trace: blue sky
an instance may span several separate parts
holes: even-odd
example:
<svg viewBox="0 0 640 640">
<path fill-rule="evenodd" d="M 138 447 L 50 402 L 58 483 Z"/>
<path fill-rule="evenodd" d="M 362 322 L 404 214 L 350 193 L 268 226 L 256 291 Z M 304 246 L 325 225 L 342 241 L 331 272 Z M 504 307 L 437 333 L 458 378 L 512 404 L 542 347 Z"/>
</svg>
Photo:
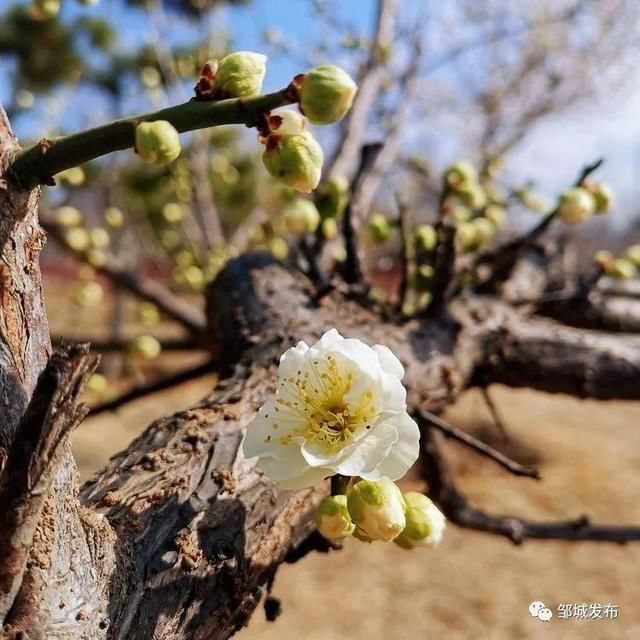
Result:
<svg viewBox="0 0 640 640">
<path fill-rule="evenodd" d="M 640 80 L 636 74 L 621 91 L 595 103 L 578 105 L 546 120 L 535 128 L 508 160 L 509 174 L 516 180 L 534 179 L 542 192 L 550 196 L 568 185 L 583 164 L 601 156 L 607 160 L 599 175 L 613 186 L 620 205 L 619 220 L 627 219 L 636 209 L 640 171 Z M 266 29 L 274 29 L 285 36 L 295 49 L 303 52 L 306 46 L 332 34 L 323 32 L 308 0 L 255 0 L 246 5 L 222 10 L 214 20 L 231 35 L 233 49 L 269 50 L 262 37 Z M 88 13 L 101 15 L 112 20 L 118 16 L 120 50 L 137 48 L 150 33 L 143 11 L 127 8 L 122 0 L 102 0 L 96 8 L 79 7 L 73 0 L 64 0 L 64 19 Z M 79 112 L 68 107 L 70 92 L 61 96 L 59 114 L 44 120 L 40 117 L 22 117 L 15 123 L 19 135 L 43 135 L 57 118 L 71 128 L 87 126 L 110 117 L 109 111 L 93 92 L 86 92 L 73 102 L 92 106 Z M 375 5 L 374 0 L 345 0 L 333 4 L 338 10 L 337 18 L 350 24 L 356 33 L 367 35 L 373 26 Z M 271 55 L 265 85 L 267 91 L 282 87 L 294 75 L 302 70 L 299 62 L 286 55 Z M 186 20 L 167 14 L 159 17 L 157 24 L 162 39 L 171 42 L 184 42 L 197 36 L 199 30 Z M 456 158 L 449 156 L 447 145 L 440 140 L 425 149 L 437 154 L 440 165 Z M 402 10 L 405 17 L 420 10 L 424 5 L 421 0 L 404 0 Z M 0 99 L 7 99 L 8 89 L 5 70 L 0 67 Z M 405 144 L 422 150 L 425 146 L 416 140 L 415 131 L 406 131 Z M 140 109 L 139 96 L 133 95 L 125 108 L 134 112 Z M 10 4 L 10 0 L 0 0 L 0 9 Z"/>
</svg>

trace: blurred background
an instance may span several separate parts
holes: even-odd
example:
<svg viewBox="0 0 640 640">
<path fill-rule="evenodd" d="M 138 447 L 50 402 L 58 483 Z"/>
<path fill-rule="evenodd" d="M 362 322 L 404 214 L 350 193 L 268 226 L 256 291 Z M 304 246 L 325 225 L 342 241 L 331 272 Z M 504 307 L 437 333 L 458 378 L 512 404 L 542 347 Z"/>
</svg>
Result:
<svg viewBox="0 0 640 640">
<path fill-rule="evenodd" d="M 189 100 L 203 62 L 235 50 L 259 51 L 269 56 L 264 92 L 284 88 L 295 75 L 325 61 L 341 66 L 374 89 L 366 112 L 314 132 L 325 150 L 327 174 L 353 179 L 359 162 L 344 141 L 384 144 L 367 185 L 361 238 L 369 253 L 367 268 L 378 302 L 394 300 L 402 236 L 398 213 L 404 206 L 415 226 L 435 220 L 444 169 L 463 158 L 476 166 L 485 199 L 507 216 L 493 240 L 534 225 L 587 164 L 603 156 L 605 162 L 598 175 L 616 195 L 612 211 L 572 230 L 571 254 L 577 266 L 589 264 L 595 249 L 621 250 L 640 239 L 640 69 L 638 65 L 640 5 L 634 0 L 395 0 L 68 0 L 0 1 L 0 97 L 22 145 Z M 323 209 L 322 190 L 316 201 L 322 219 L 313 226 L 283 213 L 297 204 L 297 197 L 274 182 L 263 168 L 255 131 L 239 127 L 223 127 L 184 135 L 181 158 L 164 170 L 144 165 L 132 152 L 121 152 L 64 173 L 44 194 L 40 213 L 50 238 L 42 258 L 53 338 L 92 339 L 105 355 L 87 396 L 96 413 L 77 430 L 74 444 L 83 480 L 156 417 L 187 407 L 210 390 L 214 375 L 179 376 L 206 361 L 208 348 L 189 331 L 189 320 L 203 315 L 205 286 L 232 256 L 251 248 L 269 250 L 278 259 L 299 262 L 305 233 L 312 231 L 327 266 L 344 260 L 344 249 L 335 233 L 342 211 Z M 520 549 L 501 539 L 451 528 L 438 550 L 409 554 L 391 545 L 348 542 L 345 550 L 282 568 L 273 592 L 283 602 L 283 615 L 272 624 L 259 611 L 241 638 L 634 638 L 640 636 L 636 569 L 640 564 L 640 549 L 588 543 L 528 542 Z M 469 391 L 446 418 L 542 470 L 543 483 L 507 477 L 457 448 L 449 451 L 467 494 L 477 505 L 533 518 L 565 518 L 588 513 L 596 520 L 617 523 L 640 521 L 638 491 L 640 407 L 632 403 L 602 403 L 499 388 L 491 392 L 509 436 L 505 443 L 479 391 Z M 529 602 L 619 604 L 619 620 L 556 620 L 546 625 L 528 617 Z M 167 390 L 125 404 L 121 394 L 158 383 Z M 412 304 L 421 304 L 418 282 Z"/>
</svg>

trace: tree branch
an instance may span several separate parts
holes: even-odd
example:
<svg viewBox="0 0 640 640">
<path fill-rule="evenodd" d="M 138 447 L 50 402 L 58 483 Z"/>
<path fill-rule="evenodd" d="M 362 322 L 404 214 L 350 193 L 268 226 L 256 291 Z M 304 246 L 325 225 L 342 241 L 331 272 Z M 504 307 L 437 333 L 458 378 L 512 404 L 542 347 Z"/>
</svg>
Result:
<svg viewBox="0 0 640 640">
<path fill-rule="evenodd" d="M 7 173 L 15 183 L 26 189 L 32 188 L 39 184 L 50 184 L 52 176 L 64 170 L 84 163 L 112 152 L 134 147 L 136 124 L 146 121 L 167 120 L 180 132 L 228 124 L 245 124 L 253 127 L 261 114 L 286 105 L 293 102 L 286 88 L 278 92 L 250 98 L 209 101 L 192 99 L 185 103 L 155 112 L 118 120 L 84 131 L 54 140 L 42 140 L 32 147 L 17 154 Z"/>
<path fill-rule="evenodd" d="M 189 368 L 151 381 L 145 384 L 135 386 L 123 394 L 117 397 L 94 406 L 89 410 L 88 415 L 92 417 L 105 412 L 113 411 L 131 402 L 143 397 L 177 386 L 194 379 L 202 377 L 215 371 L 215 361 L 210 360 Z"/>
<path fill-rule="evenodd" d="M 420 409 L 416 411 L 416 417 L 419 424 L 426 424 L 440 431 L 446 437 L 454 440 L 466 446 L 472 450 L 486 457 L 495 462 L 514 475 L 528 477 L 538 480 L 540 475 L 537 469 L 523 465 L 517 462 L 467 433 L 450 425 L 435 415 L 425 410 Z"/>
<path fill-rule="evenodd" d="M 623 543 L 640 540 L 640 526 L 593 525 L 585 515 L 571 520 L 552 522 L 533 521 L 517 517 L 491 514 L 471 506 L 464 495 L 459 492 L 441 450 L 442 446 L 440 435 L 430 428 L 422 430 L 422 459 L 421 470 L 429 486 L 429 494 L 450 521 L 462 527 L 472 529 L 506 537 L 515 544 L 520 544 L 528 539 L 611 542 Z"/>
</svg>

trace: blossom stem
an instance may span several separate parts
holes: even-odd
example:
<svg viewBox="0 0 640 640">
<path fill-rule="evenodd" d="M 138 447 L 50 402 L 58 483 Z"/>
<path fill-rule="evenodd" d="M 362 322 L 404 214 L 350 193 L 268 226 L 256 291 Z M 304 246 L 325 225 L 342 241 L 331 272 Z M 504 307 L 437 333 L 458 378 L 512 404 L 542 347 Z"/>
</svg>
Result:
<svg viewBox="0 0 640 640">
<path fill-rule="evenodd" d="M 214 101 L 189 100 L 185 103 L 153 112 L 114 121 L 83 131 L 53 140 L 43 139 L 33 146 L 17 154 L 8 171 L 8 177 L 23 188 L 31 189 L 40 184 L 53 184 L 52 176 L 60 172 L 113 152 L 134 147 L 136 125 L 143 121 L 167 120 L 180 132 L 230 124 L 243 124 L 256 127 L 262 114 L 291 103 L 293 99 L 287 89 L 260 96 Z"/>
</svg>

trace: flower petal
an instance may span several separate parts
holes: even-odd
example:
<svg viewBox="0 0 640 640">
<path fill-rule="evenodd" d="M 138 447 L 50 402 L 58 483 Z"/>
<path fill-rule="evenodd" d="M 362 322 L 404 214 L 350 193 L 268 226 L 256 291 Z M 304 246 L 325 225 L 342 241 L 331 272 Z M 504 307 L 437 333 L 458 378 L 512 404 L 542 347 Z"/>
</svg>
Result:
<svg viewBox="0 0 640 640">
<path fill-rule="evenodd" d="M 391 447 L 387 455 L 373 471 L 360 473 L 362 478 L 374 480 L 385 476 L 393 480 L 401 478 L 411 467 L 417 459 L 419 454 L 419 443 L 420 433 L 417 423 L 405 412 L 387 420 L 396 428 L 398 435 L 398 439 Z"/>
<path fill-rule="evenodd" d="M 304 359 L 305 353 L 309 350 L 309 346 L 303 341 L 299 341 L 296 346 L 289 349 L 280 357 L 278 373 L 279 378 L 287 378 L 292 376 L 296 377 L 297 371 L 301 369 L 304 363 Z"/>
<path fill-rule="evenodd" d="M 343 459 L 335 468 L 337 473 L 350 476 L 362 476 L 375 470 L 382 460 L 388 456 L 391 449 L 398 439 L 398 433 L 395 427 L 390 423 L 373 424 L 367 436 L 358 442 L 349 456 Z"/>
<path fill-rule="evenodd" d="M 395 376 L 401 380 L 404 376 L 404 368 L 400 361 L 390 349 L 383 345 L 376 344 L 371 349 L 377 353 L 382 369 L 387 373 Z"/>
<path fill-rule="evenodd" d="M 310 467 L 306 462 L 297 448 L 290 448 L 290 457 L 286 460 L 277 460 L 270 458 L 264 458 L 260 460 L 260 468 L 270 479 L 277 483 L 280 488 L 287 489 L 296 489 L 311 486 L 334 473 L 331 469 L 322 467 Z"/>
</svg>

